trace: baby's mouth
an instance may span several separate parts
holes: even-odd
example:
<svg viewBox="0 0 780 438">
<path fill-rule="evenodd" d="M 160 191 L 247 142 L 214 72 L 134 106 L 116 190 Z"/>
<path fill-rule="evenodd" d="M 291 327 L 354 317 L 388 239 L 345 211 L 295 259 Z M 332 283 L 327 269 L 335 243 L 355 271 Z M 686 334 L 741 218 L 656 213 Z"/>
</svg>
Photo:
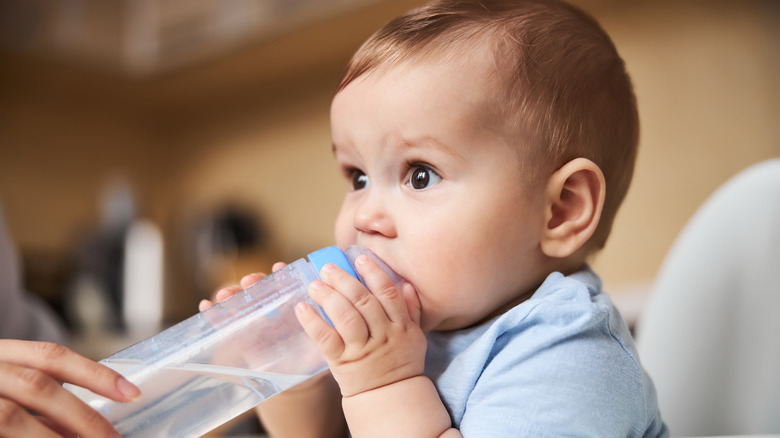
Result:
<svg viewBox="0 0 780 438">
<path fill-rule="evenodd" d="M 349 247 L 345 252 L 348 258 L 353 265 L 355 260 L 359 255 L 364 254 L 370 257 L 388 276 L 396 287 L 401 291 L 406 280 L 398 274 L 381 258 L 366 247 L 354 245 Z"/>
</svg>

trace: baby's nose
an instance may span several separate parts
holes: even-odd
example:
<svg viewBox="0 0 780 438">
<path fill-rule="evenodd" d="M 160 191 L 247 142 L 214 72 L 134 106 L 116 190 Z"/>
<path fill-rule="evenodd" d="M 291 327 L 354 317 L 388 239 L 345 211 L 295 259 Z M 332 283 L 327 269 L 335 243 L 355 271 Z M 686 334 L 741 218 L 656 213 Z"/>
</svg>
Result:
<svg viewBox="0 0 780 438">
<path fill-rule="evenodd" d="M 388 237 L 396 237 L 396 228 L 388 205 L 381 197 L 374 194 L 368 194 L 362 201 L 355 212 L 354 219 L 354 226 L 358 231 L 369 234 L 379 234 Z"/>
</svg>

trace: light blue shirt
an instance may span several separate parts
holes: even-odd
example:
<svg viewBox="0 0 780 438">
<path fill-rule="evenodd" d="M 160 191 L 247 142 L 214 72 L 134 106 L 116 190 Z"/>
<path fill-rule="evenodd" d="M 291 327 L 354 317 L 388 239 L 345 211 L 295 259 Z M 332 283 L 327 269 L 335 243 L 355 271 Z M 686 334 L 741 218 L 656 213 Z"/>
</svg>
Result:
<svg viewBox="0 0 780 438">
<path fill-rule="evenodd" d="M 652 382 L 641 366 L 628 328 L 606 294 L 601 292 L 601 280 L 589 268 L 567 277 L 559 273 L 552 273 L 530 299 L 507 312 L 476 327 L 455 331 L 429 333 L 425 373 L 434 381 L 455 425 L 465 437 L 557 437 L 568 436 L 595 437 L 649 437 L 668 436 L 668 430 L 661 419 Z"/>
</svg>

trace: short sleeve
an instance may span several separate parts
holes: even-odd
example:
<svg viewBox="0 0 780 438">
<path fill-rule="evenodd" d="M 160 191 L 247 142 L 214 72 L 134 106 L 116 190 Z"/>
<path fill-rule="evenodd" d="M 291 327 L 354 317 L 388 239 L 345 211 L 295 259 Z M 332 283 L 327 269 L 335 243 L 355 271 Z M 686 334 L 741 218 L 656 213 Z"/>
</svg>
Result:
<svg viewBox="0 0 780 438">
<path fill-rule="evenodd" d="M 615 437 L 644 436 L 646 411 L 642 371 L 635 358 L 610 331 L 609 308 L 582 301 L 555 302 L 542 300 L 522 320 L 502 333 L 495 341 L 494 354 L 489 358 L 468 399 L 459 428 L 465 437 L 533 436 L 538 437 L 551 436 Z"/>
</svg>

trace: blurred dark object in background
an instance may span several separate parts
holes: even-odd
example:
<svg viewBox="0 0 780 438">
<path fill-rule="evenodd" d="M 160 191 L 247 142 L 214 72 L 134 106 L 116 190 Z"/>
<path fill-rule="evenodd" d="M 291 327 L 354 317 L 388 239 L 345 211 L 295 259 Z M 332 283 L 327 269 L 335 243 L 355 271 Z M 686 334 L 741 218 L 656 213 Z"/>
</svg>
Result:
<svg viewBox="0 0 780 438">
<path fill-rule="evenodd" d="M 197 302 L 203 299 L 212 299 L 215 291 L 227 284 L 235 284 L 245 274 L 269 267 L 268 262 L 252 266 L 255 269 L 243 270 L 239 266 L 239 259 L 262 253 L 268 243 L 269 233 L 260 216 L 252 208 L 234 203 L 230 203 L 203 214 L 193 227 L 187 242 L 189 246 L 185 253 L 189 256 L 195 289 L 193 299 Z M 254 263 L 256 258 L 252 257 Z"/>
</svg>

